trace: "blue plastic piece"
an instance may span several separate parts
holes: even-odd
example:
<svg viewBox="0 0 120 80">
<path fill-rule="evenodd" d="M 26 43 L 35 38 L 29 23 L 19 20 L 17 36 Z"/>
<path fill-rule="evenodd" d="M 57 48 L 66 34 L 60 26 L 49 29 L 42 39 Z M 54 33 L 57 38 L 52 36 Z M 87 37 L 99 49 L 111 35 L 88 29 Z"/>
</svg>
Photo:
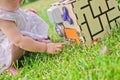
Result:
<svg viewBox="0 0 120 80">
<path fill-rule="evenodd" d="M 72 19 L 69 15 L 67 8 L 65 6 L 63 7 L 62 8 L 63 12 L 62 17 L 64 21 L 68 21 L 70 24 L 71 26 L 73 24 L 73 20 Z"/>
</svg>

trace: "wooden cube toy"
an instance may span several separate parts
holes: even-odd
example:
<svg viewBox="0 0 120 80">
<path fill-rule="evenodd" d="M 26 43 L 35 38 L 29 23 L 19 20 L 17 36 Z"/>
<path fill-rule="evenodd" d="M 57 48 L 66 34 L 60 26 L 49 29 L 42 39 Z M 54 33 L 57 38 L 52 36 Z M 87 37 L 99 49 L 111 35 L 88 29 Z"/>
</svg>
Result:
<svg viewBox="0 0 120 80">
<path fill-rule="evenodd" d="M 120 20 L 120 9 L 118 5 L 117 0 L 61 0 L 57 2 L 52 4 L 50 8 L 49 7 L 48 12 L 47 10 L 48 16 L 51 22 L 53 22 L 55 25 L 56 30 L 60 36 L 64 37 L 67 40 L 74 40 L 76 44 L 77 43 L 81 43 L 81 41 L 85 43 L 84 44 L 88 46 L 92 45 L 93 42 L 97 40 L 101 39 L 107 36 L 111 31 L 111 29 L 118 27 L 118 23 Z"/>
</svg>

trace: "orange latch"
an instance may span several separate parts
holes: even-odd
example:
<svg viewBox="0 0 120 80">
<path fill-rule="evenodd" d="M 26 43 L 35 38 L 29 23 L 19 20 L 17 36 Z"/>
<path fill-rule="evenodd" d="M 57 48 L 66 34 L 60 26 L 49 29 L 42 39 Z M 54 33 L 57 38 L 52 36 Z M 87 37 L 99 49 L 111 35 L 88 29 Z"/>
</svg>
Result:
<svg viewBox="0 0 120 80">
<path fill-rule="evenodd" d="M 75 40 L 74 44 L 75 43 L 78 43 L 76 44 L 80 43 L 80 36 L 78 36 L 77 31 L 76 29 L 66 28 L 65 27 L 64 32 L 66 36 L 66 38 L 73 40 Z"/>
</svg>

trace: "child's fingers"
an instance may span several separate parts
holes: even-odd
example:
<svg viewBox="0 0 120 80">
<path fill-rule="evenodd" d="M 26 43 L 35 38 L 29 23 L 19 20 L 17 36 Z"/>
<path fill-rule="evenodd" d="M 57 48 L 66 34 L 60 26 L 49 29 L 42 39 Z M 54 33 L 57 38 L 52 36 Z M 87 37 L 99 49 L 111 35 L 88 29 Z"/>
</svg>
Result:
<svg viewBox="0 0 120 80">
<path fill-rule="evenodd" d="M 60 51 L 61 52 L 62 51 L 65 44 L 66 43 L 58 43 L 55 47 L 55 52 L 59 52 Z"/>
<path fill-rule="evenodd" d="M 66 43 L 64 42 L 62 43 L 48 43 L 48 47 L 47 52 L 50 54 L 57 54 L 57 52 L 61 52 L 63 50 L 64 46 Z"/>
<path fill-rule="evenodd" d="M 63 42 L 62 45 L 66 45 L 67 43 L 68 42 Z"/>
<path fill-rule="evenodd" d="M 62 52 L 62 49 L 58 48 L 55 50 L 55 53 L 60 52 Z"/>
<path fill-rule="evenodd" d="M 59 44 L 57 45 L 62 47 L 68 43 L 64 42 L 62 43 L 57 43 Z"/>
<path fill-rule="evenodd" d="M 65 44 L 62 44 L 60 43 L 55 46 L 57 48 L 63 49 L 63 48 Z"/>
</svg>

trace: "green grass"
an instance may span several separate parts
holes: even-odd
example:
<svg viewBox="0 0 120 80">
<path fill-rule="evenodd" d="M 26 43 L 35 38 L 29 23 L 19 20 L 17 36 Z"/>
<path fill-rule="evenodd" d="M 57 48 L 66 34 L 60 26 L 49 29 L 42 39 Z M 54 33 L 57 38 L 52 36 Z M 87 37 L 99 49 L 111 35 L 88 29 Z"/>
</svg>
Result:
<svg viewBox="0 0 120 80">
<path fill-rule="evenodd" d="M 120 80 L 120 28 L 117 29 L 112 31 L 114 32 L 108 37 L 93 47 L 91 48 L 85 48 L 80 45 L 66 45 L 62 53 L 56 54 L 58 55 L 54 55 L 31 53 L 26 53 L 26 55 L 20 60 L 21 66 L 20 67 L 16 66 L 18 68 L 19 74 L 18 76 L 13 77 L 6 75 L 7 73 L 0 76 L 0 80 Z M 49 22 L 46 12 L 46 10 L 53 1 L 54 0 L 39 0 L 39 1 L 23 6 L 23 8 L 30 7 L 32 7 L 38 10 L 41 15 L 42 18 L 50 25 L 50 29 L 49 34 L 54 42 L 58 42 L 61 41 L 61 38 L 59 38 L 54 30 L 54 29 L 53 25 Z M 102 48 L 105 44 L 109 49 L 108 54 L 104 55 L 101 55 L 99 52 Z M 46 4 L 46 5 L 44 4 L 45 2 Z M 56 37 L 57 35 L 57 39 Z"/>
</svg>

